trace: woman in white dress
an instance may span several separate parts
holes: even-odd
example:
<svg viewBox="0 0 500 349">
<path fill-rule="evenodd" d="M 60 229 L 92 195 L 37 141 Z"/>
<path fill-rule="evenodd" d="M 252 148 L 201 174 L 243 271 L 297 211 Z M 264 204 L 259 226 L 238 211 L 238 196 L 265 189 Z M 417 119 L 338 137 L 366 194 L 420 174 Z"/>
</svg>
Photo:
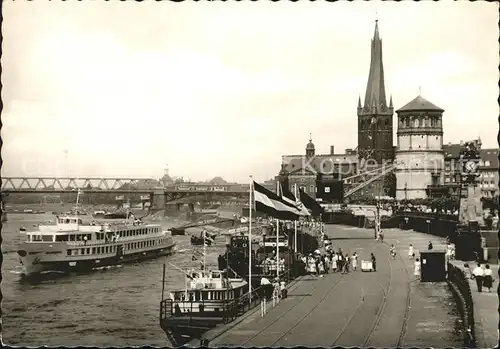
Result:
<svg viewBox="0 0 500 349">
<path fill-rule="evenodd" d="M 337 271 L 337 267 L 339 267 L 337 265 L 338 255 L 336 254 L 335 253 L 332 257 L 332 271 L 335 272 Z"/>
<path fill-rule="evenodd" d="M 416 278 L 419 279 L 420 279 L 420 274 L 421 264 L 419 258 L 417 258 L 414 263 L 414 276 L 418 277 Z"/>
<path fill-rule="evenodd" d="M 411 243 L 409 246 L 408 255 L 409 259 L 413 259 L 415 255 L 415 251 L 413 246 Z"/>
<path fill-rule="evenodd" d="M 351 258 L 352 260 L 352 267 L 353 271 L 356 271 L 357 269 L 357 262 L 358 256 L 356 252 L 354 252 Z"/>
</svg>

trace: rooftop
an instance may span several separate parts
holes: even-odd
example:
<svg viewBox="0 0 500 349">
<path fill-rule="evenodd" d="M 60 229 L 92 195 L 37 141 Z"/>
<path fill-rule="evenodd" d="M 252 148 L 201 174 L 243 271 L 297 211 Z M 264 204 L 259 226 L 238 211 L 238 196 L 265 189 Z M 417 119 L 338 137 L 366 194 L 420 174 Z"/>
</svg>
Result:
<svg viewBox="0 0 500 349">
<path fill-rule="evenodd" d="M 395 112 L 398 112 L 396 113 L 407 111 L 437 111 L 444 112 L 444 110 L 430 102 L 421 96 L 419 95 L 414 99 L 410 102 Z"/>
</svg>

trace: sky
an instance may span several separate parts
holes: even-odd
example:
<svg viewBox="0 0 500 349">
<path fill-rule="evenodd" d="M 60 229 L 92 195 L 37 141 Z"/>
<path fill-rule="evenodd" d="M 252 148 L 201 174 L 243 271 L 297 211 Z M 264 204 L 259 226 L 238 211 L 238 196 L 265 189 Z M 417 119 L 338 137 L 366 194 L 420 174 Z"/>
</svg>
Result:
<svg viewBox="0 0 500 349">
<path fill-rule="evenodd" d="M 2 116 L 3 161 L 2 176 L 59 176 L 144 178 L 161 177 L 167 166 L 171 175 L 193 180 L 207 180 L 219 175 L 228 181 L 247 182 L 250 174 L 260 182 L 277 175 L 283 154 L 303 154 L 311 132 L 317 153 L 328 153 L 331 144 L 339 152 L 357 145 L 357 98 L 365 93 L 370 61 L 370 45 L 377 17 L 382 41 L 387 98 L 392 94 L 396 110 L 420 94 L 446 111 L 443 117 L 445 143 L 482 137 L 483 148 L 497 148 L 498 116 L 498 4 L 482 2 L 296 2 L 142 2 L 127 1 L 45 2 L 10 1 L 3 4 L 2 98 L 4 105 Z"/>
</svg>

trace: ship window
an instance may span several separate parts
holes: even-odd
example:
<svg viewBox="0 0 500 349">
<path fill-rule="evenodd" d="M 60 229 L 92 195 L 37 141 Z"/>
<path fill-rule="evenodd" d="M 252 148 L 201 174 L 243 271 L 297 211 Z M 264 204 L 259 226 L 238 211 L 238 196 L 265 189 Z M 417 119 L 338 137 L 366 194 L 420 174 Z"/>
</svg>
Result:
<svg viewBox="0 0 500 349">
<path fill-rule="evenodd" d="M 42 241 L 53 241 L 53 235 L 42 235 Z"/>
<path fill-rule="evenodd" d="M 96 253 L 96 249 L 94 248 L 92 248 L 92 254 L 95 254 Z"/>
<path fill-rule="evenodd" d="M 200 300 L 200 291 L 195 291 L 195 300 L 198 301 Z"/>
<path fill-rule="evenodd" d="M 207 300 L 209 299 L 208 295 L 209 297 L 209 291 L 206 291 L 202 292 L 202 300 Z"/>
<path fill-rule="evenodd" d="M 73 234 L 69 236 L 69 241 L 75 241 L 76 239 L 75 234 L 74 236 Z"/>
<path fill-rule="evenodd" d="M 56 242 L 61 241 L 68 241 L 69 236 L 67 235 L 57 235 L 56 238 Z"/>
<path fill-rule="evenodd" d="M 90 254 L 90 248 L 87 248 L 87 252 L 86 250 L 87 254 Z"/>
<path fill-rule="evenodd" d="M 85 254 L 85 249 L 80 249 L 80 254 L 83 255 Z"/>
<path fill-rule="evenodd" d="M 67 255 L 70 256 L 71 256 L 71 250 L 68 249 L 67 251 Z"/>
</svg>

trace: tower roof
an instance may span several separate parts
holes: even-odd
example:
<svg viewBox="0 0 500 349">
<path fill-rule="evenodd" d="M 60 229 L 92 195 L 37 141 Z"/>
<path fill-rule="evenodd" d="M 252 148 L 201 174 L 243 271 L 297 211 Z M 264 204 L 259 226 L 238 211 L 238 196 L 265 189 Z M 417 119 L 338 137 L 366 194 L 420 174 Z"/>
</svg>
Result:
<svg viewBox="0 0 500 349">
<path fill-rule="evenodd" d="M 315 148 L 315 147 L 311 140 L 310 140 L 308 144 L 306 146 L 306 150 L 314 150 Z"/>
<path fill-rule="evenodd" d="M 398 110 L 397 109 L 397 113 L 404 111 L 437 111 L 444 112 L 444 110 L 430 102 L 421 96 L 419 95 L 414 99 L 410 102 Z"/>
<path fill-rule="evenodd" d="M 380 107 L 387 108 L 385 87 L 384 80 L 384 74 L 382 56 L 382 41 L 379 34 L 378 23 L 376 19 L 375 24 L 374 35 L 371 44 L 371 60 L 366 92 L 364 102 L 364 109 L 375 107 L 380 108 Z"/>
</svg>

